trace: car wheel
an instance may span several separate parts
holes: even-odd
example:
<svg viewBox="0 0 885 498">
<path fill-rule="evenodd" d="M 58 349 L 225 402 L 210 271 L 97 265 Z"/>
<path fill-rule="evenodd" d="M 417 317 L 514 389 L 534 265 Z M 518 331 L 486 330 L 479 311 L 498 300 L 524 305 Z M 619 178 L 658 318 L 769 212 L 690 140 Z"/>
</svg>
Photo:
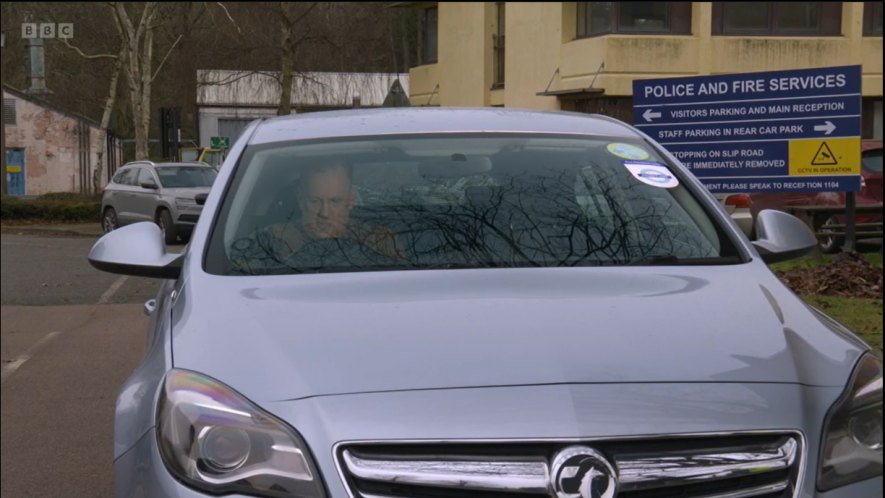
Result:
<svg viewBox="0 0 885 498">
<path fill-rule="evenodd" d="M 157 219 L 157 223 L 161 230 L 166 244 L 173 244 L 177 242 L 177 232 L 172 220 L 170 212 L 165 209 L 161 209 L 158 214 Z"/>
<path fill-rule="evenodd" d="M 104 233 L 108 233 L 118 228 L 118 222 L 116 213 L 114 209 L 109 207 L 105 209 L 102 218 L 102 229 Z"/>
<path fill-rule="evenodd" d="M 833 254 L 838 252 L 844 244 L 844 238 L 836 235 L 827 235 L 828 230 L 826 226 L 840 224 L 839 219 L 835 216 L 831 216 L 820 226 L 820 232 L 823 234 L 819 236 L 819 247 L 822 252 L 828 254 Z"/>
</svg>

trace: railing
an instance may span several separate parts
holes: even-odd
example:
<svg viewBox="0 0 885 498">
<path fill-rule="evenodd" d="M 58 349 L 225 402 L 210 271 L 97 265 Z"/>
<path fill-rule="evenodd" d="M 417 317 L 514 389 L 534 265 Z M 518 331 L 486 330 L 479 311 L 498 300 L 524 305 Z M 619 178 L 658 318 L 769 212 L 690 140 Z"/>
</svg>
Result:
<svg viewBox="0 0 885 498">
<path fill-rule="evenodd" d="M 835 237 L 840 238 L 848 237 L 848 225 L 844 222 L 832 222 L 831 217 L 836 216 L 846 216 L 847 207 L 843 205 L 832 205 L 830 206 L 796 206 L 788 208 L 787 211 L 805 221 L 819 238 Z M 883 238 L 883 223 L 881 217 L 883 210 L 883 203 L 871 204 L 856 205 L 854 209 L 856 217 L 860 215 L 880 215 L 879 221 L 855 223 L 854 228 L 854 239 L 869 238 Z M 849 250 L 854 248 L 854 240 L 848 241 Z"/>
</svg>

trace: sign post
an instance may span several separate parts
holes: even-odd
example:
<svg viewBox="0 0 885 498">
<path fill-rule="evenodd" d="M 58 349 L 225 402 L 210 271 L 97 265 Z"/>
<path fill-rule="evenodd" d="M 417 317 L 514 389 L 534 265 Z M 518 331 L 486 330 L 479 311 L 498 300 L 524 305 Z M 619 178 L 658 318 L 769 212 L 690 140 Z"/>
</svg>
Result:
<svg viewBox="0 0 885 498">
<path fill-rule="evenodd" d="M 855 192 L 860 189 L 861 65 L 851 66 L 665 79 L 637 80 L 633 83 L 633 124 L 657 141 L 681 161 L 712 193 L 795 192 L 838 191 Z"/>
</svg>

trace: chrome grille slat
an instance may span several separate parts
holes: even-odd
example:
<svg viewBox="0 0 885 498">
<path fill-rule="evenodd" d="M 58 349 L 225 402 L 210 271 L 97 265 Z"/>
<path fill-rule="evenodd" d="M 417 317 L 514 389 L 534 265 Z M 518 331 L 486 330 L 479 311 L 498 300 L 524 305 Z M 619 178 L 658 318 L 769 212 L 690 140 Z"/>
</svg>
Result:
<svg viewBox="0 0 885 498">
<path fill-rule="evenodd" d="M 516 449 L 498 443 L 493 446 L 438 443 L 422 447 L 411 444 L 365 444 L 343 445 L 338 453 L 340 470 L 354 498 L 402 498 L 416 496 L 444 496 L 447 489 L 455 496 L 521 496 L 542 498 L 551 496 L 551 450 L 575 444 L 592 446 L 603 451 L 617 470 L 620 496 L 643 496 L 669 489 L 680 496 L 695 498 L 716 498 L 789 497 L 795 494 L 802 451 L 800 435 L 780 433 L 761 437 L 698 438 L 649 440 L 576 442 L 566 443 L 548 442 L 524 443 Z"/>
<path fill-rule="evenodd" d="M 667 486 L 671 481 L 680 485 L 701 481 L 734 478 L 748 475 L 787 469 L 794 464 L 799 443 L 792 439 L 787 439 L 782 445 L 770 451 L 716 453 L 669 457 L 643 457 L 636 459 L 627 459 L 615 458 L 621 491 L 644 489 Z"/>
<path fill-rule="evenodd" d="M 496 490 L 529 493 L 546 493 L 549 481 L 547 464 L 544 460 L 530 461 L 469 461 L 422 459 L 408 460 L 402 459 L 380 460 L 360 458 L 349 450 L 344 450 L 343 457 L 348 469 L 356 477 L 367 480 L 431 486 L 479 490 Z"/>
<path fill-rule="evenodd" d="M 785 480 L 778 483 L 750 488 L 743 490 L 731 492 L 711 494 L 702 496 L 695 498 L 750 498 L 783 491 L 790 485 L 789 480 Z"/>
</svg>

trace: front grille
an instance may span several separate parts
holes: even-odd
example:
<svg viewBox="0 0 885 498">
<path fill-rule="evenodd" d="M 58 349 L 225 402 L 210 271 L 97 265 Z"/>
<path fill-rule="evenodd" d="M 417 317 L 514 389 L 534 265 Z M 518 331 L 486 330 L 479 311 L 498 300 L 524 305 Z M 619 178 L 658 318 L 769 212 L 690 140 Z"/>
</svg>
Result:
<svg viewBox="0 0 885 498">
<path fill-rule="evenodd" d="M 341 445 L 337 453 L 339 469 L 354 498 L 544 498 L 555 497 L 550 476 L 557 470 L 551 468 L 554 455 L 565 448 L 573 446 L 587 446 L 603 454 L 616 470 L 618 484 L 617 498 L 789 498 L 794 497 L 802 452 L 801 439 L 798 434 L 766 434 L 707 437 L 690 437 L 596 441 L 481 444 L 393 444 L 365 443 Z"/>
</svg>

